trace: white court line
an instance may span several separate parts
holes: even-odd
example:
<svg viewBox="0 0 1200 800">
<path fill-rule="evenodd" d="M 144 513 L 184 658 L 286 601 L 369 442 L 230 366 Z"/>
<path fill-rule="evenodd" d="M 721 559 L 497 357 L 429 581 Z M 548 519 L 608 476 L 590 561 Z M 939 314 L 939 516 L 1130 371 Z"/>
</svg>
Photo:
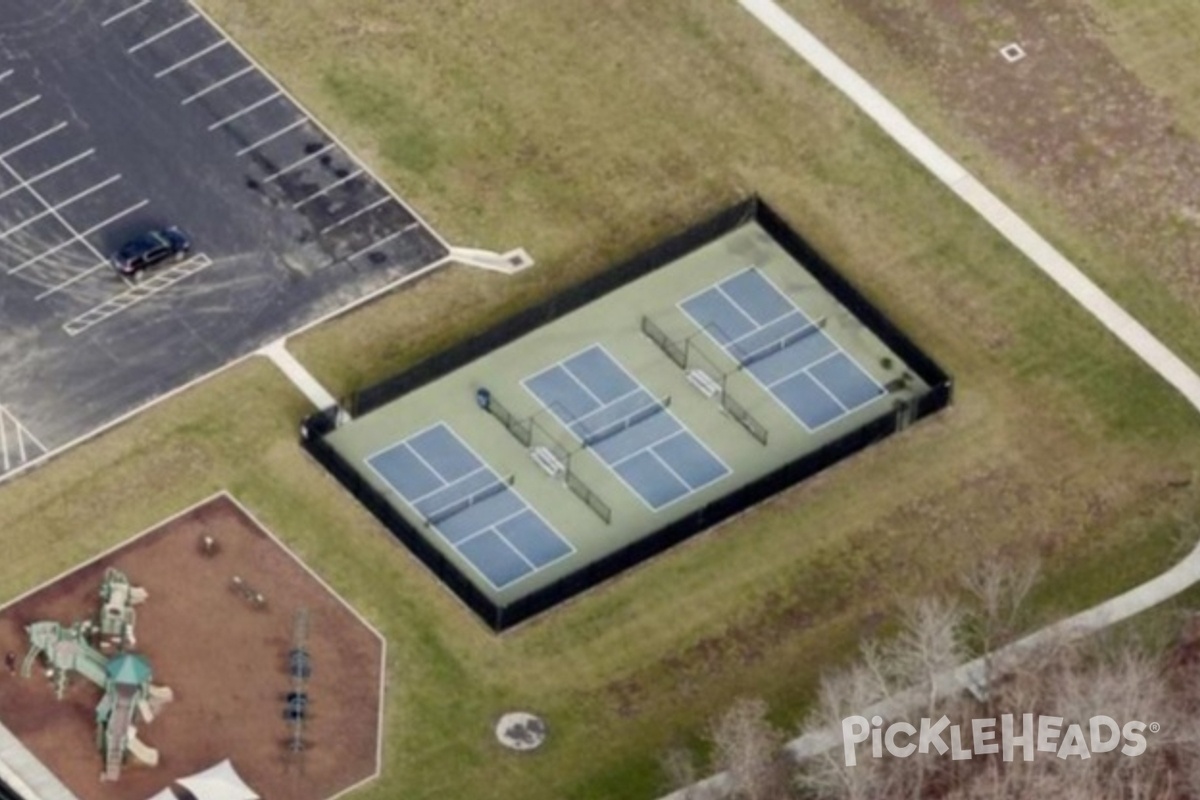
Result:
<svg viewBox="0 0 1200 800">
<path fill-rule="evenodd" d="M 448 488 L 446 484 L 417 497 L 405 502 L 409 502 L 414 506 L 419 503 Z M 486 465 L 481 465 L 471 472 L 463 476 L 459 481 L 464 481 L 479 473 L 487 470 Z"/>
<path fill-rule="evenodd" d="M 67 127 L 67 122 L 61 122 L 47 130 L 32 137 L 0 154 L 0 160 L 4 159 L 13 154 Z"/>
<path fill-rule="evenodd" d="M 302 118 L 289 125 L 247 146 L 236 152 L 235 156 L 240 157 L 278 138 L 308 122 L 307 118 Z"/>
<path fill-rule="evenodd" d="M 127 49 L 127 53 L 132 54 L 144 48 L 200 18 L 199 14 L 194 14 L 147 38 Z"/>
<path fill-rule="evenodd" d="M 185 58 L 166 68 L 154 74 L 154 78 L 159 79 L 171 73 L 184 66 L 197 60 L 219 48 L 227 45 L 228 41 L 224 39 L 220 39 L 215 43 L 192 55 Z"/>
<path fill-rule="evenodd" d="M 208 126 L 208 131 L 213 131 L 265 105 L 282 96 L 282 93 L 278 91 L 251 104 L 232 114 Z"/>
<path fill-rule="evenodd" d="M 363 174 L 363 170 L 359 169 L 343 178 L 293 204 L 294 210 L 329 192 L 334 189 L 351 181 Z"/>
<path fill-rule="evenodd" d="M 651 447 L 647 447 L 640 452 L 647 453 L 676 478 L 682 486 L 688 490 L 684 496 L 687 496 L 698 490 L 693 490 L 689 482 L 687 481 Z"/>
<path fill-rule="evenodd" d="M 639 386 L 637 386 L 616 398 L 610 402 L 582 415 L 574 420 L 572 424 L 583 423 L 590 417 L 602 412 L 613 406 L 638 393 L 645 391 Z"/>
<path fill-rule="evenodd" d="M 404 228 L 376 241 L 372 244 L 357 251 L 343 260 L 347 262 L 377 248 L 394 239 L 405 234 L 421 225 L 419 222 L 414 222 L 404 227 Z"/>
<path fill-rule="evenodd" d="M 9 229 L 0 233 L 0 241 L 40 219 L 55 213 L 60 209 L 65 207 L 116 182 L 121 179 L 122 175 L 118 174 L 77 194 L 50 207 Z"/>
<path fill-rule="evenodd" d="M 5 80 L 14 74 L 15 69 L 10 69 L 0 74 L 0 82 Z"/>
<path fill-rule="evenodd" d="M 139 0 L 141 1 L 110 17 L 102 22 L 100 26 L 105 27 L 119 20 L 149 4 L 153 0 Z"/>
<path fill-rule="evenodd" d="M 119 219 L 149 204 L 149 200 L 143 200 L 82 232 L 76 233 L 69 239 L 63 242 L 16 267 L 8 271 L 9 276 L 14 274 L 69 246 L 77 241 L 84 241 L 86 236 L 90 235 Z"/>
<path fill-rule="evenodd" d="M 319 231 L 317 235 L 322 235 L 347 223 L 381 206 L 393 201 L 392 196 L 387 196 L 363 208 L 358 210 L 326 227 Z"/>
<path fill-rule="evenodd" d="M 650 453 L 654 447 L 664 443 L 669 440 L 688 433 L 686 429 L 680 428 L 662 436 L 658 439 L 645 444 L 639 449 L 615 461 L 607 462 L 614 470 L 633 458 L 646 453 Z M 687 482 L 681 479 L 683 485 L 688 486 Z"/>
<path fill-rule="evenodd" d="M 0 114 L 0 120 L 18 112 L 23 109 L 37 102 L 41 99 L 41 94 L 28 98 Z"/>
<path fill-rule="evenodd" d="M 316 151 L 272 174 L 263 179 L 263 183 L 268 183 L 273 181 L 304 164 L 309 162 L 317 158 L 335 148 L 335 144 L 331 143 Z"/>
<path fill-rule="evenodd" d="M 96 272 L 109 266 L 108 262 L 102 262 L 82 272 L 81 272 L 35 296 L 35 301 L 39 301 L 47 297 L 65 289 L 72 285 Z"/>
<path fill-rule="evenodd" d="M 186 105 L 235 80 L 254 71 L 255 66 L 248 66 L 220 80 L 199 91 L 181 101 L 181 105 Z"/>
</svg>

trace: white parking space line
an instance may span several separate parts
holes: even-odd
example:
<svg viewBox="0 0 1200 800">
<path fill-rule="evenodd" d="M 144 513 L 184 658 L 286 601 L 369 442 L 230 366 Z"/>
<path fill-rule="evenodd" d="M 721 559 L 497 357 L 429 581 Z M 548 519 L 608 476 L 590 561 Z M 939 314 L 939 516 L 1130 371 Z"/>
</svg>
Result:
<svg viewBox="0 0 1200 800">
<path fill-rule="evenodd" d="M 181 105 L 186 105 L 231 82 L 239 78 L 255 71 L 255 66 L 248 66 L 220 80 L 197 92 L 181 101 Z"/>
<path fill-rule="evenodd" d="M 41 95 L 36 95 L 23 101 L 3 112 L 0 112 L 0 120 L 18 112 L 23 109 L 37 102 L 41 99 Z"/>
<path fill-rule="evenodd" d="M 96 150 L 85 150 L 78 155 L 72 157 L 29 178 L 22 178 L 14 172 L 13 175 L 20 183 L 0 193 L 0 200 L 32 186 L 37 182 L 76 163 L 93 154 Z M 1 161 L 5 156 L 0 156 Z"/>
<path fill-rule="evenodd" d="M 47 130 L 35 135 L 21 143 L 0 154 L 0 160 L 4 159 L 11 155 L 16 153 L 67 127 L 67 122 L 61 122 Z"/>
<path fill-rule="evenodd" d="M 83 271 L 35 296 L 35 301 L 39 301 L 47 297 L 65 289 L 85 278 L 109 266 L 108 262 L 101 262 Z"/>
<path fill-rule="evenodd" d="M 45 217 L 53 214 L 59 210 L 120 180 L 122 175 L 117 174 L 65 200 L 58 202 L 55 206 L 48 208 L 43 211 L 0 233 L 0 240 L 4 239 L 10 235 Z"/>
<path fill-rule="evenodd" d="M 13 177 L 20 183 L 0 193 L 0 200 L 18 192 L 55 173 L 83 160 L 94 153 L 96 149 L 85 150 L 78 155 L 67 159 L 29 178 L 24 178 L 13 171 Z M 4 160 L 4 156 L 0 156 L 0 160 Z"/>
<path fill-rule="evenodd" d="M 302 118 L 297 120 L 293 123 L 243 148 L 235 153 L 238 158 L 270 142 L 303 125 L 308 122 L 307 118 Z"/>
<path fill-rule="evenodd" d="M 195 61 L 220 48 L 228 45 L 228 40 L 221 39 L 198 52 L 193 54 L 158 72 L 154 76 L 157 80 Z"/>
<path fill-rule="evenodd" d="M 128 15 L 133 13 L 149 4 L 153 0 L 140 0 L 140 1 L 103 21 L 100 26 L 105 27 L 123 18 Z"/>
<path fill-rule="evenodd" d="M 344 261 L 349 261 L 362 255 L 378 248 L 394 239 L 399 237 L 420 226 L 420 222 L 413 222 L 401 229 L 357 251 L 344 259 Z"/>
<path fill-rule="evenodd" d="M 330 143 L 324 147 L 264 178 L 263 182 L 268 183 L 274 181 L 297 168 L 317 158 L 335 148 L 335 144 Z"/>
<path fill-rule="evenodd" d="M 2 82 L 14 74 L 15 70 L 13 69 L 9 69 L 0 74 L 0 82 Z"/>
<path fill-rule="evenodd" d="M 132 54 L 144 48 L 200 18 L 198 13 L 192 15 L 170 26 L 147 38 L 127 49 L 127 53 Z"/>
<path fill-rule="evenodd" d="M 213 131 L 281 97 L 282 93 L 277 91 L 226 117 L 208 126 L 208 131 Z"/>
<path fill-rule="evenodd" d="M 95 152 L 95 148 L 91 148 L 74 156 L 25 180 L 26 183 L 33 183 L 41 180 L 92 156 Z"/>
<path fill-rule="evenodd" d="M 0 406 L 0 468 L 0 473 L 27 463 L 29 459 L 29 454 L 26 441 L 43 454 L 47 452 L 47 448 L 11 413 L 4 406 Z M 14 454 L 16 458 L 16 464 L 12 463 Z M 15 440 L 10 447 L 10 438 Z"/>
<path fill-rule="evenodd" d="M 83 243 L 94 251 L 90 243 L 86 243 L 86 237 L 102 229 L 113 222 L 149 204 L 149 200 L 142 200 L 84 231 L 76 233 L 70 238 L 19 265 L 8 271 L 9 276 L 15 274 L 66 248 L 78 241 Z"/>
<path fill-rule="evenodd" d="M 317 235 L 323 235 L 334 229 L 338 228 L 363 215 L 381 206 L 393 201 L 393 197 L 387 196 L 369 205 L 354 212 L 324 228 L 319 231 Z"/>
<path fill-rule="evenodd" d="M 363 170 L 359 169 L 345 177 L 316 192 L 293 204 L 293 209 L 297 209 L 302 206 L 338 187 L 358 177 L 363 174 Z"/>
</svg>

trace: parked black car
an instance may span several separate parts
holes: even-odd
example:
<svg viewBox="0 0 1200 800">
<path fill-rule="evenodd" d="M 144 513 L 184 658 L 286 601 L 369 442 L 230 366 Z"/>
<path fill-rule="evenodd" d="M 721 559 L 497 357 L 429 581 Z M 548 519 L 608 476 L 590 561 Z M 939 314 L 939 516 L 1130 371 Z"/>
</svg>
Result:
<svg viewBox="0 0 1200 800">
<path fill-rule="evenodd" d="M 168 259 L 180 260 L 191 250 L 191 241 L 180 228 L 172 226 L 159 230 L 148 231 L 131 240 L 118 250 L 111 258 L 112 266 L 119 275 L 131 277 Z"/>
</svg>

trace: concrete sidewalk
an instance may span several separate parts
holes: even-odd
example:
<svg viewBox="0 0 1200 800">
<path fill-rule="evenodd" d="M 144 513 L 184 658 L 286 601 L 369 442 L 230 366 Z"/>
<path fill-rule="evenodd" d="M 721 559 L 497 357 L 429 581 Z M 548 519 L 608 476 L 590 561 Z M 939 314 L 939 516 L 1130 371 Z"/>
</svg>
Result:
<svg viewBox="0 0 1200 800">
<path fill-rule="evenodd" d="M 279 339 L 257 352 L 270 359 L 309 400 L 319 411 L 336 406 L 337 401 L 286 348 L 286 339 Z"/>
<path fill-rule="evenodd" d="M 738 0 L 740 4 L 851 100 L 901 146 L 978 213 L 1041 270 L 1200 411 L 1200 376 L 1141 325 L 1020 217 L 928 137 L 876 89 L 772 0 Z M 1031 634 L 993 653 L 990 666 L 992 673 L 1008 671 L 1035 650 L 1048 645 L 1066 643 L 1090 635 L 1169 599 L 1200 582 L 1200 543 L 1186 558 L 1159 576 L 1101 604 Z M 934 691 L 940 698 L 982 683 L 986 668 L 981 657 L 934 677 Z M 794 739 L 784 747 L 795 759 L 803 759 L 842 745 L 840 728 L 827 728 Z M 900 692 L 860 712 L 865 717 L 895 718 L 928 698 L 928 690 L 924 687 Z M 661 800 L 693 800 L 710 796 L 718 797 L 730 789 L 729 776 L 722 772 Z"/>
</svg>

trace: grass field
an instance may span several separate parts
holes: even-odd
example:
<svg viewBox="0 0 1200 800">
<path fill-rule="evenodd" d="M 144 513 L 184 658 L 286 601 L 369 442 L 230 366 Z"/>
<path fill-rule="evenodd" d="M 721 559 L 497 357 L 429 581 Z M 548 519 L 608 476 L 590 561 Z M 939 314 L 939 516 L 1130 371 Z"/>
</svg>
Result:
<svg viewBox="0 0 1200 800">
<path fill-rule="evenodd" d="M 0 490 L 0 594 L 9 597 L 221 487 L 236 494 L 384 632 L 390 643 L 385 774 L 363 798 L 644 798 L 663 789 L 655 758 L 670 743 L 699 744 L 706 722 L 738 695 L 762 695 L 791 727 L 809 701 L 817 672 L 850 656 L 859 637 L 886 622 L 905 596 L 957 587 L 957 574 L 979 558 L 1038 553 L 1048 565 L 1035 616 L 1056 618 L 1150 576 L 1175 558 L 1199 503 L 1200 422 L 1186 405 L 732 3 L 610 0 L 585 4 L 527 0 L 400 4 L 375 0 L 312 0 L 299 6 L 260 0 L 208 0 L 204 4 L 453 241 L 502 249 L 524 245 L 541 265 L 513 280 L 454 268 L 303 337 L 293 349 L 334 391 L 349 392 L 600 269 L 748 191 L 760 191 L 956 377 L 957 403 L 950 411 L 531 624 L 498 638 L 488 633 L 297 448 L 294 437 L 305 403 L 265 361 L 243 365 Z M 1013 178 L 1000 186 L 1137 312 L 1186 353 L 1200 353 L 1200 337 L 1185 325 L 1190 303 L 1169 276 L 1128 268 L 1097 225 L 1079 228 L 1054 196 Z M 514 705 L 544 713 L 553 731 L 548 749 L 532 757 L 511 758 L 490 741 L 490 722 Z M 868 54 L 882 46 L 869 25 L 799 0 L 793 6 Z M 896 91 L 912 93 L 920 73 L 894 61 Z M 1002 170 L 974 145 L 971 165 L 989 179 Z M 931 120 L 949 116 L 930 98 Z"/>
</svg>

